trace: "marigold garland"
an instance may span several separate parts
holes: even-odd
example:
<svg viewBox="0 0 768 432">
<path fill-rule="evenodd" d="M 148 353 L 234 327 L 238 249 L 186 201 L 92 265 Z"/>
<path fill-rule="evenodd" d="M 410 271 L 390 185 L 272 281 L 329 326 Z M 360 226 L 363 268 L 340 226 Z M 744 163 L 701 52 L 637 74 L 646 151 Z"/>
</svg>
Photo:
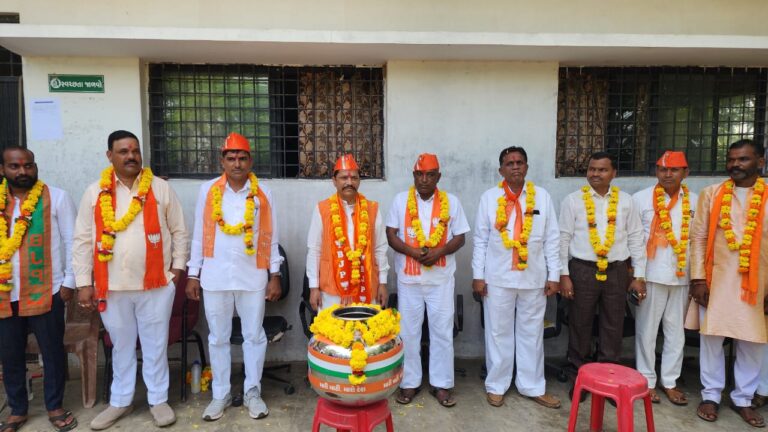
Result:
<svg viewBox="0 0 768 432">
<path fill-rule="evenodd" d="M 528 181 L 525 186 L 526 196 L 526 206 L 522 225 L 522 229 L 518 240 L 510 239 L 506 228 L 508 221 L 506 211 L 507 201 L 505 192 L 497 201 L 497 206 L 495 227 L 499 232 L 504 246 L 508 249 L 516 248 L 519 259 L 517 265 L 518 269 L 523 270 L 527 268 L 528 249 L 527 245 L 533 225 L 533 214 L 535 206 L 535 187 L 533 182 Z M 504 189 L 504 181 L 498 183 L 499 188 Z"/>
<path fill-rule="evenodd" d="M 724 183 L 725 193 L 722 198 L 722 204 L 720 208 L 720 220 L 719 225 L 723 230 L 728 246 L 731 251 L 739 250 L 739 273 L 745 273 L 749 272 L 750 262 L 751 247 L 757 225 L 757 219 L 762 203 L 762 198 L 765 188 L 765 182 L 763 178 L 758 178 L 754 186 L 753 193 L 747 211 L 747 217 L 741 242 L 738 242 L 732 225 L 731 210 L 733 191 L 735 184 L 731 178 Z"/>
<path fill-rule="evenodd" d="M 5 217 L 0 217 L 0 291 L 8 292 L 12 290 L 13 286 L 13 272 L 11 260 L 13 256 L 20 247 L 28 228 L 31 224 L 31 216 L 35 209 L 43 190 L 44 184 L 42 181 L 38 180 L 33 186 L 28 193 L 20 208 L 20 214 L 14 223 L 13 234 L 8 238 L 8 225 Z M 7 206 L 8 192 L 7 180 L 4 178 L 0 184 L 0 212 L 4 212 Z"/>
<path fill-rule="evenodd" d="M 420 248 L 433 248 L 439 244 L 445 234 L 450 217 L 449 214 L 450 208 L 447 193 L 443 191 L 437 190 L 440 202 L 440 207 L 439 222 L 430 235 L 428 240 L 426 239 L 419 216 L 416 200 L 416 192 L 415 187 L 411 186 L 408 196 L 407 207 L 409 213 L 411 217 L 413 229 Z M 430 227 L 432 223 L 430 220 Z"/>
<path fill-rule="evenodd" d="M 684 278 L 687 265 L 687 252 L 689 236 L 690 232 L 691 212 L 689 192 L 687 185 L 682 184 L 681 187 L 683 193 L 682 202 L 682 215 L 680 235 L 679 241 L 674 234 L 673 227 L 666 201 L 664 188 L 658 184 L 654 190 L 654 210 L 658 216 L 660 221 L 659 225 L 664 232 L 667 240 L 677 257 L 677 267 L 676 276 Z"/>
<path fill-rule="evenodd" d="M 247 255 L 252 255 L 256 253 L 253 241 L 253 232 L 255 205 L 255 199 L 258 195 L 259 189 L 258 179 L 255 174 L 251 172 L 248 177 L 250 181 L 250 188 L 249 193 L 246 199 L 244 217 L 244 222 L 232 225 L 226 223 L 223 218 L 222 199 L 222 194 L 220 188 L 215 185 L 211 188 L 212 196 L 212 203 L 211 218 L 220 228 L 223 233 L 230 235 L 240 235 L 244 234 L 243 239 L 245 246 L 245 251 Z"/>
<path fill-rule="evenodd" d="M 606 272 L 608 265 L 608 260 L 607 256 L 615 240 L 615 234 L 617 214 L 617 210 L 619 198 L 619 188 L 615 186 L 610 187 L 610 196 L 608 201 L 607 216 L 607 223 L 605 235 L 605 240 L 601 241 L 595 217 L 595 205 L 591 195 L 591 187 L 587 185 L 582 187 L 582 199 L 584 201 L 589 232 L 590 243 L 597 257 L 597 271 L 595 276 L 598 281 L 603 281 L 607 280 L 607 276 Z"/>
<path fill-rule="evenodd" d="M 400 330 L 400 313 L 395 309 L 381 309 L 380 305 L 358 303 L 354 303 L 349 306 L 357 306 L 371 308 L 380 312 L 365 321 L 342 320 L 333 316 L 333 312 L 340 307 L 337 303 L 319 312 L 310 327 L 310 331 L 314 334 L 327 338 L 335 344 L 345 348 L 351 348 L 350 368 L 354 372 L 348 376 L 349 382 L 354 385 L 359 385 L 364 383 L 366 379 L 364 372 L 367 362 L 368 355 L 366 349 L 384 338 L 399 334 Z"/>
<path fill-rule="evenodd" d="M 329 198 L 331 202 L 330 207 L 332 225 L 336 239 L 345 256 L 350 260 L 351 266 L 351 275 L 348 276 L 350 284 L 347 288 L 340 286 L 339 290 L 346 290 L 342 296 L 357 292 L 361 282 L 361 257 L 368 243 L 367 236 L 369 220 L 368 207 L 368 202 L 362 194 L 358 194 L 360 209 L 357 228 L 355 231 L 358 235 L 354 250 L 350 248 L 349 243 L 344 235 L 345 227 L 341 227 L 340 202 L 340 198 L 337 193 Z M 348 277 L 342 275 L 344 268 L 336 265 L 338 276 L 338 280 L 345 281 Z"/>
<path fill-rule="evenodd" d="M 101 244 L 98 253 L 98 258 L 100 262 L 108 262 L 112 260 L 112 251 L 114 244 L 116 233 L 126 230 L 143 208 L 146 197 L 150 190 L 153 174 L 150 168 L 143 168 L 140 178 L 137 195 L 133 197 L 126 212 L 120 220 L 115 220 L 115 213 L 112 202 L 112 198 L 114 185 L 113 179 L 114 169 L 112 165 L 102 171 L 99 185 L 101 190 L 99 194 L 99 204 L 101 209 L 104 231 L 101 235 Z"/>
</svg>

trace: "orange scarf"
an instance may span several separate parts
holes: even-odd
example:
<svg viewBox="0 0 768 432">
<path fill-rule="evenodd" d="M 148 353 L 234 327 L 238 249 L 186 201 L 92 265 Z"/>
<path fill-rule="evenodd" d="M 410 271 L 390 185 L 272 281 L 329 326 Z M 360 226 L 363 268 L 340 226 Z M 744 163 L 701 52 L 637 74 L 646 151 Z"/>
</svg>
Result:
<svg viewBox="0 0 768 432">
<path fill-rule="evenodd" d="M 427 237 L 433 233 L 435 228 L 434 221 L 440 219 L 441 203 L 439 193 L 436 187 L 433 196 L 433 202 L 432 211 L 430 219 L 430 229 Z M 415 235 L 413 236 L 408 235 L 408 231 L 412 224 L 412 216 L 406 207 L 405 212 L 405 220 L 404 224 L 406 231 L 404 237 L 406 245 L 418 248 L 419 245 Z M 406 261 L 404 270 L 405 274 L 415 276 L 421 274 L 421 264 L 410 256 L 406 256 Z M 446 257 L 442 255 L 434 265 L 441 267 L 446 267 Z M 437 246 L 445 246 L 447 237 L 447 229 L 446 231 Z"/>
<path fill-rule="evenodd" d="M 757 225 L 751 246 L 749 271 L 741 274 L 741 300 L 753 305 L 757 303 L 759 260 L 760 260 L 760 245 L 762 238 L 762 229 L 765 205 L 768 198 L 768 186 L 763 193 L 762 204 L 757 219 Z M 710 212 L 705 261 L 705 268 L 707 285 L 711 291 L 711 285 L 714 262 L 714 241 L 720 218 L 720 209 L 725 191 L 724 183 L 719 189 Z M 738 255 L 738 251 L 732 251 Z M 730 205 L 733 206 L 733 200 Z"/>
<path fill-rule="evenodd" d="M 669 243 L 666 237 L 666 234 L 660 226 L 660 222 L 659 213 L 660 209 L 657 201 L 654 195 L 653 200 L 654 214 L 651 225 L 646 250 L 648 259 L 650 260 L 655 258 L 657 248 L 666 248 Z M 670 197 L 670 200 L 665 209 L 670 212 L 674 207 L 678 201 L 680 193 L 678 193 Z M 658 183 L 654 188 L 658 187 Z"/>
<path fill-rule="evenodd" d="M 522 210 L 520 204 L 519 199 L 522 194 L 522 189 L 520 195 L 516 195 L 509 186 L 505 180 L 503 183 L 504 187 L 503 187 L 507 202 L 505 209 L 507 221 L 509 221 L 513 208 L 515 212 L 515 220 L 513 230 L 513 240 L 519 240 L 522 229 L 523 219 Z M 519 258 L 519 254 L 516 248 L 512 248 L 512 271 L 521 271 L 518 267 Z M 497 227 L 497 229 L 506 229 L 506 227 Z"/>
<path fill-rule="evenodd" d="M 259 212 L 259 222 L 257 244 L 256 261 L 258 269 L 270 269 L 272 238 L 272 231 L 271 208 L 266 196 L 262 189 L 258 188 Z M 203 216 L 203 257 L 213 257 L 216 233 L 215 222 L 211 216 L 213 207 L 213 195 L 211 191 L 214 187 L 218 187 L 223 197 L 225 187 L 227 180 L 224 173 L 212 186 L 207 194 Z"/>
<path fill-rule="evenodd" d="M 163 242 L 159 220 L 156 197 L 154 195 L 152 188 L 149 189 L 142 210 L 145 236 L 145 272 L 143 281 L 144 289 L 146 290 L 164 287 L 168 285 L 165 273 L 166 269 L 163 254 Z M 96 239 L 93 253 L 95 289 L 95 298 L 98 302 L 98 311 L 105 312 L 107 305 L 106 301 L 109 289 L 108 274 L 108 262 L 103 262 L 98 259 L 100 248 L 99 238 L 104 230 L 104 226 L 101 208 L 97 199 L 94 212 Z M 115 205 L 115 175 L 113 174 L 110 188 L 113 207 L 117 215 L 117 209 Z"/>
</svg>

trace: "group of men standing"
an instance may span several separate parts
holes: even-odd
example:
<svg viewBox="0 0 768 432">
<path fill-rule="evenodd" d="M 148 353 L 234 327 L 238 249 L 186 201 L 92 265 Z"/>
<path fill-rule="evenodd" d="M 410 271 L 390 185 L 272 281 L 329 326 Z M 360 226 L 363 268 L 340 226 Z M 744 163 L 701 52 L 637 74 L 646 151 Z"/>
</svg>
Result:
<svg viewBox="0 0 768 432">
<path fill-rule="evenodd" d="M 734 338 L 737 352 L 732 408 L 754 427 L 765 423 L 752 406 L 768 400 L 758 386 L 768 334 L 765 312 L 768 248 L 763 248 L 766 190 L 760 171 L 765 162 L 761 145 L 748 139 L 730 145 L 726 165 L 730 180 L 703 189 L 700 200 L 683 182 L 689 172 L 684 153 L 667 151 L 656 164 L 657 184 L 630 196 L 611 183 L 618 171 L 610 154 L 599 152 L 590 156 L 586 185 L 564 198 L 558 218 L 550 193 L 527 179 L 528 157 L 523 147 L 507 147 L 498 157 L 502 181 L 482 194 L 476 213 L 472 262 L 473 291 L 482 298 L 484 309 L 488 404 L 502 406 L 516 367 L 515 387 L 524 396 L 548 408 L 559 408 L 562 402 L 545 391 L 543 339 L 546 298 L 557 293 L 570 300 L 568 359 L 577 367 L 591 361 L 619 362 L 627 294 L 637 303 L 636 368 L 647 377 L 653 401 L 658 403 L 655 350 L 659 324 L 664 333 L 660 388 L 673 404 L 687 405 L 686 395 L 675 386 L 681 369 L 685 325 L 700 330 L 702 398 L 697 413 L 703 420 L 716 421 L 725 377 L 723 338 Z M 263 418 L 269 413 L 259 388 L 267 342 L 262 326 L 266 300 L 279 299 L 281 282 L 277 219 L 272 195 L 252 172 L 251 144 L 240 134 L 230 133 L 221 150 L 222 175 L 200 186 L 190 243 L 178 197 L 168 184 L 143 168 L 139 140 L 130 131 L 115 131 L 108 138 L 109 167 L 86 189 L 77 212 L 66 192 L 39 181 L 32 151 L 9 147 L 2 152 L 0 200 L 0 350 L 11 415 L 0 426 L 0 432 L 17 430 L 27 419 L 24 348 L 28 330 L 36 334 L 44 362 L 45 403 L 51 425 L 61 432 L 77 427 L 77 420 L 62 408 L 65 360 L 63 347 L 64 307 L 76 286 L 79 306 L 99 313 L 113 343 L 113 380 L 109 406 L 90 423 L 93 430 L 106 429 L 131 411 L 135 389 L 137 337 L 142 349 L 142 372 L 151 413 L 158 427 L 174 424 L 176 415 L 168 404 L 168 324 L 176 288 L 187 268 L 186 295 L 198 301 L 203 290 L 213 373 L 212 400 L 201 416 L 208 421 L 219 420 L 230 403 L 230 338 L 233 312 L 242 316 L 245 404 L 252 418 Z M 306 270 L 313 309 L 356 302 L 387 302 L 388 245 L 394 252 L 405 355 L 404 377 L 396 401 L 410 404 L 422 386 L 420 343 L 425 310 L 429 325 L 429 391 L 443 407 L 454 406 L 453 329 L 456 253 L 464 244 L 469 225 L 457 197 L 436 187 L 442 176 L 437 155 L 422 153 L 413 167 L 413 186 L 396 196 L 385 220 L 377 203 L 360 194 L 360 170 L 351 154 L 337 160 L 332 179 L 337 192 L 316 206 L 309 229 Z M 593 327 L 596 319 L 598 332 L 595 350 Z"/>
</svg>

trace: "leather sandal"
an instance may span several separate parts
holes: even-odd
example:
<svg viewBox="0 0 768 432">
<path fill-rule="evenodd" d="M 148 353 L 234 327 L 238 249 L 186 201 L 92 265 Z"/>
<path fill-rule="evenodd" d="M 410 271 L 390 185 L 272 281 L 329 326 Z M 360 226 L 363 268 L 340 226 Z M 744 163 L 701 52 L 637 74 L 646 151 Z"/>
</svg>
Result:
<svg viewBox="0 0 768 432">
<path fill-rule="evenodd" d="M 61 414 L 48 417 L 48 420 L 55 429 L 59 432 L 64 432 L 72 430 L 78 426 L 78 421 L 73 415 L 71 411 L 66 411 Z M 67 419 L 71 419 L 70 423 L 66 423 Z M 60 422 L 63 422 L 63 424 L 56 424 Z"/>
<path fill-rule="evenodd" d="M 680 406 L 684 406 L 688 405 L 688 399 L 683 391 L 676 387 L 670 388 L 662 387 L 661 389 L 666 395 L 670 402 L 676 405 Z"/>
<path fill-rule="evenodd" d="M 763 417 L 749 406 L 741 407 L 731 403 L 730 407 L 734 412 L 738 413 L 743 420 L 752 427 L 761 428 L 765 427 L 765 421 Z"/>
<path fill-rule="evenodd" d="M 22 419 L 24 420 L 14 421 L 16 422 L 3 421 L 0 425 L 0 431 L 10 430 L 14 432 L 19 430 L 27 421 L 27 419 Z"/>
<path fill-rule="evenodd" d="M 500 395 L 491 393 L 487 393 L 486 397 L 487 401 L 491 406 L 496 407 L 500 407 L 504 405 L 504 395 Z"/>
<path fill-rule="evenodd" d="M 440 388 L 433 388 L 430 390 L 430 394 L 435 397 L 442 407 L 452 407 L 456 405 L 456 401 L 452 396 L 451 390 Z"/>
<path fill-rule="evenodd" d="M 396 398 L 396 402 L 406 405 L 411 403 L 415 397 L 420 391 L 420 388 L 400 388 L 398 394 Z"/>
<path fill-rule="evenodd" d="M 704 400 L 698 405 L 697 412 L 697 416 L 702 419 L 709 422 L 714 422 L 718 419 L 719 403 L 709 400 Z M 711 409 L 707 408 L 711 406 Z"/>
<path fill-rule="evenodd" d="M 661 400 L 659 396 L 657 391 L 654 389 L 649 389 L 649 394 L 651 402 L 655 404 L 659 404 Z"/>
<path fill-rule="evenodd" d="M 530 399 L 542 406 L 553 409 L 558 409 L 561 407 L 561 403 L 559 399 L 551 395 L 545 393 L 545 394 L 536 397 L 526 396 Z"/>
<path fill-rule="evenodd" d="M 759 408 L 768 404 L 768 396 L 755 393 L 755 394 L 752 400 L 751 406 L 754 410 L 754 408 Z"/>
</svg>

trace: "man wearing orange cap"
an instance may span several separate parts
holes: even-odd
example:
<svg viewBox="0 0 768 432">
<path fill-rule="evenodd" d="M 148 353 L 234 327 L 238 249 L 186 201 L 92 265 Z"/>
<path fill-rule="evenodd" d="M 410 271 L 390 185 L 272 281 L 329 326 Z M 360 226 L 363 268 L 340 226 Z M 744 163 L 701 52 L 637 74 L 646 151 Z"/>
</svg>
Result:
<svg viewBox="0 0 768 432">
<path fill-rule="evenodd" d="M 720 401 L 726 381 L 725 361 L 723 343 L 726 337 L 732 338 L 737 352 L 734 367 L 734 389 L 730 392 L 731 407 L 751 426 L 764 428 L 765 422 L 762 416 L 750 407 L 755 392 L 758 386 L 760 368 L 765 344 L 768 340 L 768 321 L 765 316 L 766 290 L 768 283 L 768 241 L 766 234 L 768 191 L 760 174 L 765 164 L 763 144 L 749 139 L 743 139 L 730 144 L 726 159 L 726 169 L 730 178 L 724 182 L 706 187 L 701 192 L 691 231 L 691 284 L 689 293 L 692 299 L 685 322 L 686 328 L 700 329 L 700 376 L 703 389 L 696 415 L 709 422 L 717 420 Z"/>
<path fill-rule="evenodd" d="M 213 376 L 212 399 L 202 416 L 205 421 L 213 421 L 221 418 L 232 401 L 230 379 L 231 367 L 230 340 L 234 310 L 242 317 L 243 353 L 245 371 L 244 402 L 252 418 L 265 418 L 269 411 L 261 397 L 260 384 L 267 345 L 267 339 L 262 326 L 266 300 L 273 301 L 280 298 L 280 266 L 283 260 L 279 253 L 277 221 L 272 193 L 262 184 L 251 170 L 253 163 L 249 141 L 240 134 L 231 133 L 226 139 L 221 151 L 222 176 L 204 183 L 201 187 L 197 201 L 190 259 L 188 263 L 189 279 L 186 288 L 188 297 L 199 302 L 201 286 L 204 292 L 206 320 L 209 328 L 209 351 Z"/>
<path fill-rule="evenodd" d="M 656 169 L 657 184 L 633 194 L 633 198 L 639 211 L 644 230 L 644 239 L 647 245 L 646 282 L 646 296 L 636 309 L 636 369 L 647 378 L 652 402 L 661 401 L 656 391 L 657 378 L 655 370 L 656 344 L 659 324 L 663 323 L 664 340 L 661 368 L 661 389 L 673 404 L 684 405 L 688 403 L 685 395 L 675 384 L 681 373 L 685 337 L 683 323 L 687 300 L 688 272 L 688 249 L 693 211 L 697 202 L 697 195 L 689 191 L 687 185 L 681 182 L 689 175 L 688 165 L 683 152 L 666 151 L 658 161 Z"/>
<path fill-rule="evenodd" d="M 92 420 L 90 427 L 95 430 L 106 429 L 131 411 L 135 390 L 137 362 L 136 355 L 137 336 L 140 342 L 142 354 L 142 376 L 147 389 L 147 399 L 155 425 L 162 427 L 175 423 L 176 417 L 168 402 L 169 373 L 167 353 L 169 325 L 175 291 L 175 283 L 185 269 L 188 256 L 189 240 L 179 199 L 167 182 L 154 176 L 150 168 L 142 168 L 141 148 L 137 137 L 131 132 L 119 130 L 109 134 L 107 156 L 111 164 L 101 172 L 101 180 L 93 183 L 86 189 L 81 201 L 74 231 L 72 257 L 80 306 L 90 310 L 99 309 L 103 323 L 113 343 L 111 396 L 107 408 Z"/>
<path fill-rule="evenodd" d="M 554 205 L 548 191 L 526 180 L 528 168 L 526 151 L 521 147 L 512 146 L 500 151 L 498 171 L 503 180 L 481 195 L 475 224 L 472 266 L 473 272 L 473 291 L 484 299 L 485 344 L 487 375 L 485 382 L 487 403 L 495 407 L 502 406 L 516 367 L 515 385 L 520 394 L 547 408 L 558 409 L 561 405 L 560 399 L 546 393 L 543 343 L 544 317 L 548 296 L 558 292 L 561 267 L 559 252 L 559 228 Z"/>
<path fill-rule="evenodd" d="M 450 391 L 454 387 L 453 338 L 455 252 L 465 244 L 465 235 L 470 229 L 461 205 L 456 197 L 438 189 L 437 185 L 441 177 L 439 162 L 435 155 L 426 153 L 419 156 L 413 168 L 414 186 L 396 196 L 389 212 L 386 231 L 389 244 L 395 251 L 395 265 L 398 281 L 398 307 L 402 315 L 401 332 L 405 348 L 404 375 L 396 401 L 403 404 L 409 404 L 422 384 L 422 366 L 420 352 L 425 306 L 427 311 L 429 330 L 429 380 L 432 387 L 432 393 L 443 407 L 456 405 Z"/>
<path fill-rule="evenodd" d="M 387 294 L 386 282 L 389 266 L 387 260 L 387 241 L 377 202 L 368 199 L 357 191 L 360 185 L 359 167 L 351 154 L 345 154 L 337 160 L 332 178 L 336 191 L 331 197 L 318 203 L 312 217 L 307 242 L 308 249 L 306 271 L 310 289 L 310 304 L 316 311 L 334 304 L 346 305 L 355 302 L 386 304 Z"/>
</svg>

